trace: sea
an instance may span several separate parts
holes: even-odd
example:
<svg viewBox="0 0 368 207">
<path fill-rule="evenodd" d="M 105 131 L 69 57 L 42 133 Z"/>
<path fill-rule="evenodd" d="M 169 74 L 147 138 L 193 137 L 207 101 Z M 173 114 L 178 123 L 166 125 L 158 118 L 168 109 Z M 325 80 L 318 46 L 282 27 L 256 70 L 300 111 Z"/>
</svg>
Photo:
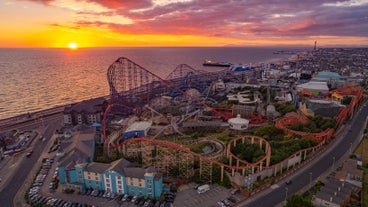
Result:
<svg viewBox="0 0 368 207">
<path fill-rule="evenodd" d="M 109 88 L 107 80 L 107 70 L 112 63 L 120 57 L 125 57 L 159 76 L 164 78 L 180 64 L 186 64 L 198 70 L 220 70 L 220 68 L 202 66 L 203 60 L 225 61 L 237 64 L 253 65 L 263 63 L 271 63 L 290 58 L 291 54 L 272 54 L 277 50 L 300 51 L 306 51 L 306 48 L 256 47 L 179 47 L 135 47 L 131 48 L 86 48 L 74 50 L 66 49 L 40 49 L 0 48 L 0 119 L 3 119 L 23 114 L 30 113 L 97 97 L 109 95 Z"/>
</svg>

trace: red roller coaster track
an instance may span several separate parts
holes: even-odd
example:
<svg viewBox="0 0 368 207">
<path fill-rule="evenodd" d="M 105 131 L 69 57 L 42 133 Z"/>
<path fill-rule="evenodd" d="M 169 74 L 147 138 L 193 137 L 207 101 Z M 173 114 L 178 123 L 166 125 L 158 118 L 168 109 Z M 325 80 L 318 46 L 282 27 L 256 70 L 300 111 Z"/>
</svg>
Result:
<svg viewBox="0 0 368 207">
<path fill-rule="evenodd" d="M 244 166 L 233 166 L 225 164 L 209 158 L 200 154 L 196 153 L 192 151 L 188 148 L 178 144 L 161 140 L 154 139 L 143 137 L 141 138 L 134 138 L 126 140 L 117 145 L 111 147 L 111 149 L 116 149 L 126 144 L 133 142 L 147 142 L 164 147 L 165 147 L 177 150 L 188 153 L 196 157 L 207 161 L 213 164 L 214 164 L 233 170 L 239 170 L 246 169 L 253 166 L 257 166 L 261 164 L 266 158 L 266 157 L 255 163 L 248 163 L 244 161 L 240 161 L 244 164 L 247 164 Z M 235 140 L 233 141 L 235 141 L 240 139 L 244 137 L 240 137 Z M 267 152 L 267 156 L 270 156 L 270 152 Z"/>
<path fill-rule="evenodd" d="M 223 113 L 211 107 L 196 97 L 192 96 L 176 86 L 176 85 L 168 80 L 162 79 L 157 75 L 128 59 L 124 57 L 120 57 L 110 66 L 107 72 L 110 87 L 110 91 L 111 99 L 118 94 L 117 88 L 122 88 L 122 90 L 130 90 L 134 87 L 138 87 L 151 82 L 157 80 L 164 84 L 172 89 L 174 89 L 190 99 L 191 100 L 203 106 L 212 110 L 216 114 L 223 119 L 226 120 L 230 117 L 227 113 Z M 114 107 L 118 105 L 123 107 L 133 109 L 121 103 L 111 103 L 104 112 L 103 127 L 104 140 L 106 140 L 106 121 L 107 113 Z M 199 72 L 186 65 L 181 64 L 168 76 L 175 78 L 176 76 L 181 74 L 182 70 Z M 128 78 L 123 78 L 119 77 L 123 74 L 128 75 Z M 175 74 L 178 69 L 178 74 Z M 129 81 L 126 83 L 123 81 Z M 136 73 L 131 72 L 132 70 Z"/>
</svg>

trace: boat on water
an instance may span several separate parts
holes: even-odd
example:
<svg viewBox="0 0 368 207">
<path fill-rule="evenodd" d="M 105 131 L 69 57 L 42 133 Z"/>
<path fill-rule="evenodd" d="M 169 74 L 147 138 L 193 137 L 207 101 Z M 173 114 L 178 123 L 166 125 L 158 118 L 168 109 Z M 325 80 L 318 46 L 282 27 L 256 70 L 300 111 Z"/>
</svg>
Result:
<svg viewBox="0 0 368 207">
<path fill-rule="evenodd" d="M 205 60 L 203 64 L 203 66 L 207 66 L 222 67 L 230 67 L 232 64 L 228 62 L 224 61 L 225 62 L 220 62 L 209 60 Z"/>
<path fill-rule="evenodd" d="M 296 54 L 296 52 L 294 51 L 287 51 L 283 50 L 279 50 L 272 53 L 275 54 Z"/>
<path fill-rule="evenodd" d="M 252 70 L 252 67 L 247 65 L 231 65 L 231 67 L 229 67 L 230 70 L 235 72 L 248 71 Z"/>
</svg>

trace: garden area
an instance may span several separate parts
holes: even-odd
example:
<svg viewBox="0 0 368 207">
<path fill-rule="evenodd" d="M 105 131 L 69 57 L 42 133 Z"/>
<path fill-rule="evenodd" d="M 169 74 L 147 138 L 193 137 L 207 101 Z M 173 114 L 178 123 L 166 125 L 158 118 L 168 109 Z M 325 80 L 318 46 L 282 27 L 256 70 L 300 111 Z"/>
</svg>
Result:
<svg viewBox="0 0 368 207">
<path fill-rule="evenodd" d="M 324 118 L 320 116 L 316 116 L 312 117 L 307 117 L 309 118 L 309 122 L 306 124 L 298 123 L 291 125 L 287 126 L 287 128 L 296 131 L 298 131 L 310 133 L 319 133 L 327 129 L 332 128 L 332 129 L 336 127 L 336 122 L 334 119 L 330 119 Z"/>
</svg>

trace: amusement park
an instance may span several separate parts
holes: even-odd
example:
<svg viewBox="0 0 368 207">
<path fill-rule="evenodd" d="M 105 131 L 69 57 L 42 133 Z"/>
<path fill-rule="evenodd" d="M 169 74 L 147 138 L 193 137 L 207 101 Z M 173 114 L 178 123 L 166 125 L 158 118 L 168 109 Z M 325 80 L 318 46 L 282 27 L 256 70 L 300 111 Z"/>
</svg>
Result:
<svg viewBox="0 0 368 207">
<path fill-rule="evenodd" d="M 300 56 L 298 61 L 281 61 L 274 64 L 262 64 L 249 66 L 233 65 L 216 70 L 198 70 L 186 64 L 180 64 L 164 77 L 160 76 L 125 57 L 120 57 L 108 67 L 106 75 L 109 88 L 109 95 L 43 111 L 19 118 L 21 124 L 39 121 L 40 130 L 19 131 L 15 130 L 8 132 L 13 141 L 3 153 L 7 157 L 20 157 L 25 152 L 25 159 L 43 158 L 39 169 L 35 168 L 32 179 L 24 194 L 27 202 L 34 206 L 43 203 L 60 206 L 76 203 L 105 206 L 105 199 L 113 200 L 110 206 L 128 206 L 132 203 L 138 206 L 214 206 L 241 206 L 253 202 L 269 202 L 270 206 L 279 203 L 304 189 L 304 193 L 311 188 L 314 180 L 319 181 L 322 174 L 311 170 L 311 165 L 326 174 L 333 168 L 340 168 L 341 156 L 334 152 L 351 154 L 363 133 L 367 119 L 360 111 L 365 110 L 364 80 L 336 72 L 320 70 L 318 65 L 309 63 L 319 51 L 310 52 L 311 57 Z M 313 202 L 328 202 L 320 192 Z M 273 198 L 265 201 L 256 197 L 272 194 Z M 47 150 L 39 151 L 33 146 L 43 146 Z M 334 184 L 336 180 L 328 180 L 324 179 L 326 184 Z M 11 124 L 11 120 L 4 120 L 4 124 Z M 322 160 L 324 164 L 313 164 Z M 47 124 L 52 120 L 56 124 Z M 87 200 L 82 196 L 91 196 Z M 342 185 L 348 185 L 346 180 Z M 259 206 L 253 203 L 249 206 Z"/>
<path fill-rule="evenodd" d="M 363 98 L 363 89 L 359 86 L 347 86 L 328 91 L 306 88 L 296 87 L 295 79 L 290 78 L 287 69 L 284 76 L 273 81 L 266 76 L 272 67 L 284 67 L 280 65 L 261 65 L 239 71 L 227 70 L 212 72 L 197 70 L 185 64 L 179 65 L 164 79 L 126 58 L 120 57 L 108 69 L 107 74 L 110 90 L 110 99 L 103 116 L 102 124 L 103 154 L 109 161 L 123 157 L 141 168 L 153 167 L 157 172 L 163 175 L 163 182 L 175 188 L 185 183 L 192 182 L 207 184 L 217 183 L 226 187 L 233 187 L 248 197 L 262 189 L 268 187 L 316 156 L 334 139 L 334 133 L 357 109 Z M 327 108 L 334 108 L 330 114 L 322 113 Z M 290 66 L 285 68 L 291 70 Z"/>
</svg>

